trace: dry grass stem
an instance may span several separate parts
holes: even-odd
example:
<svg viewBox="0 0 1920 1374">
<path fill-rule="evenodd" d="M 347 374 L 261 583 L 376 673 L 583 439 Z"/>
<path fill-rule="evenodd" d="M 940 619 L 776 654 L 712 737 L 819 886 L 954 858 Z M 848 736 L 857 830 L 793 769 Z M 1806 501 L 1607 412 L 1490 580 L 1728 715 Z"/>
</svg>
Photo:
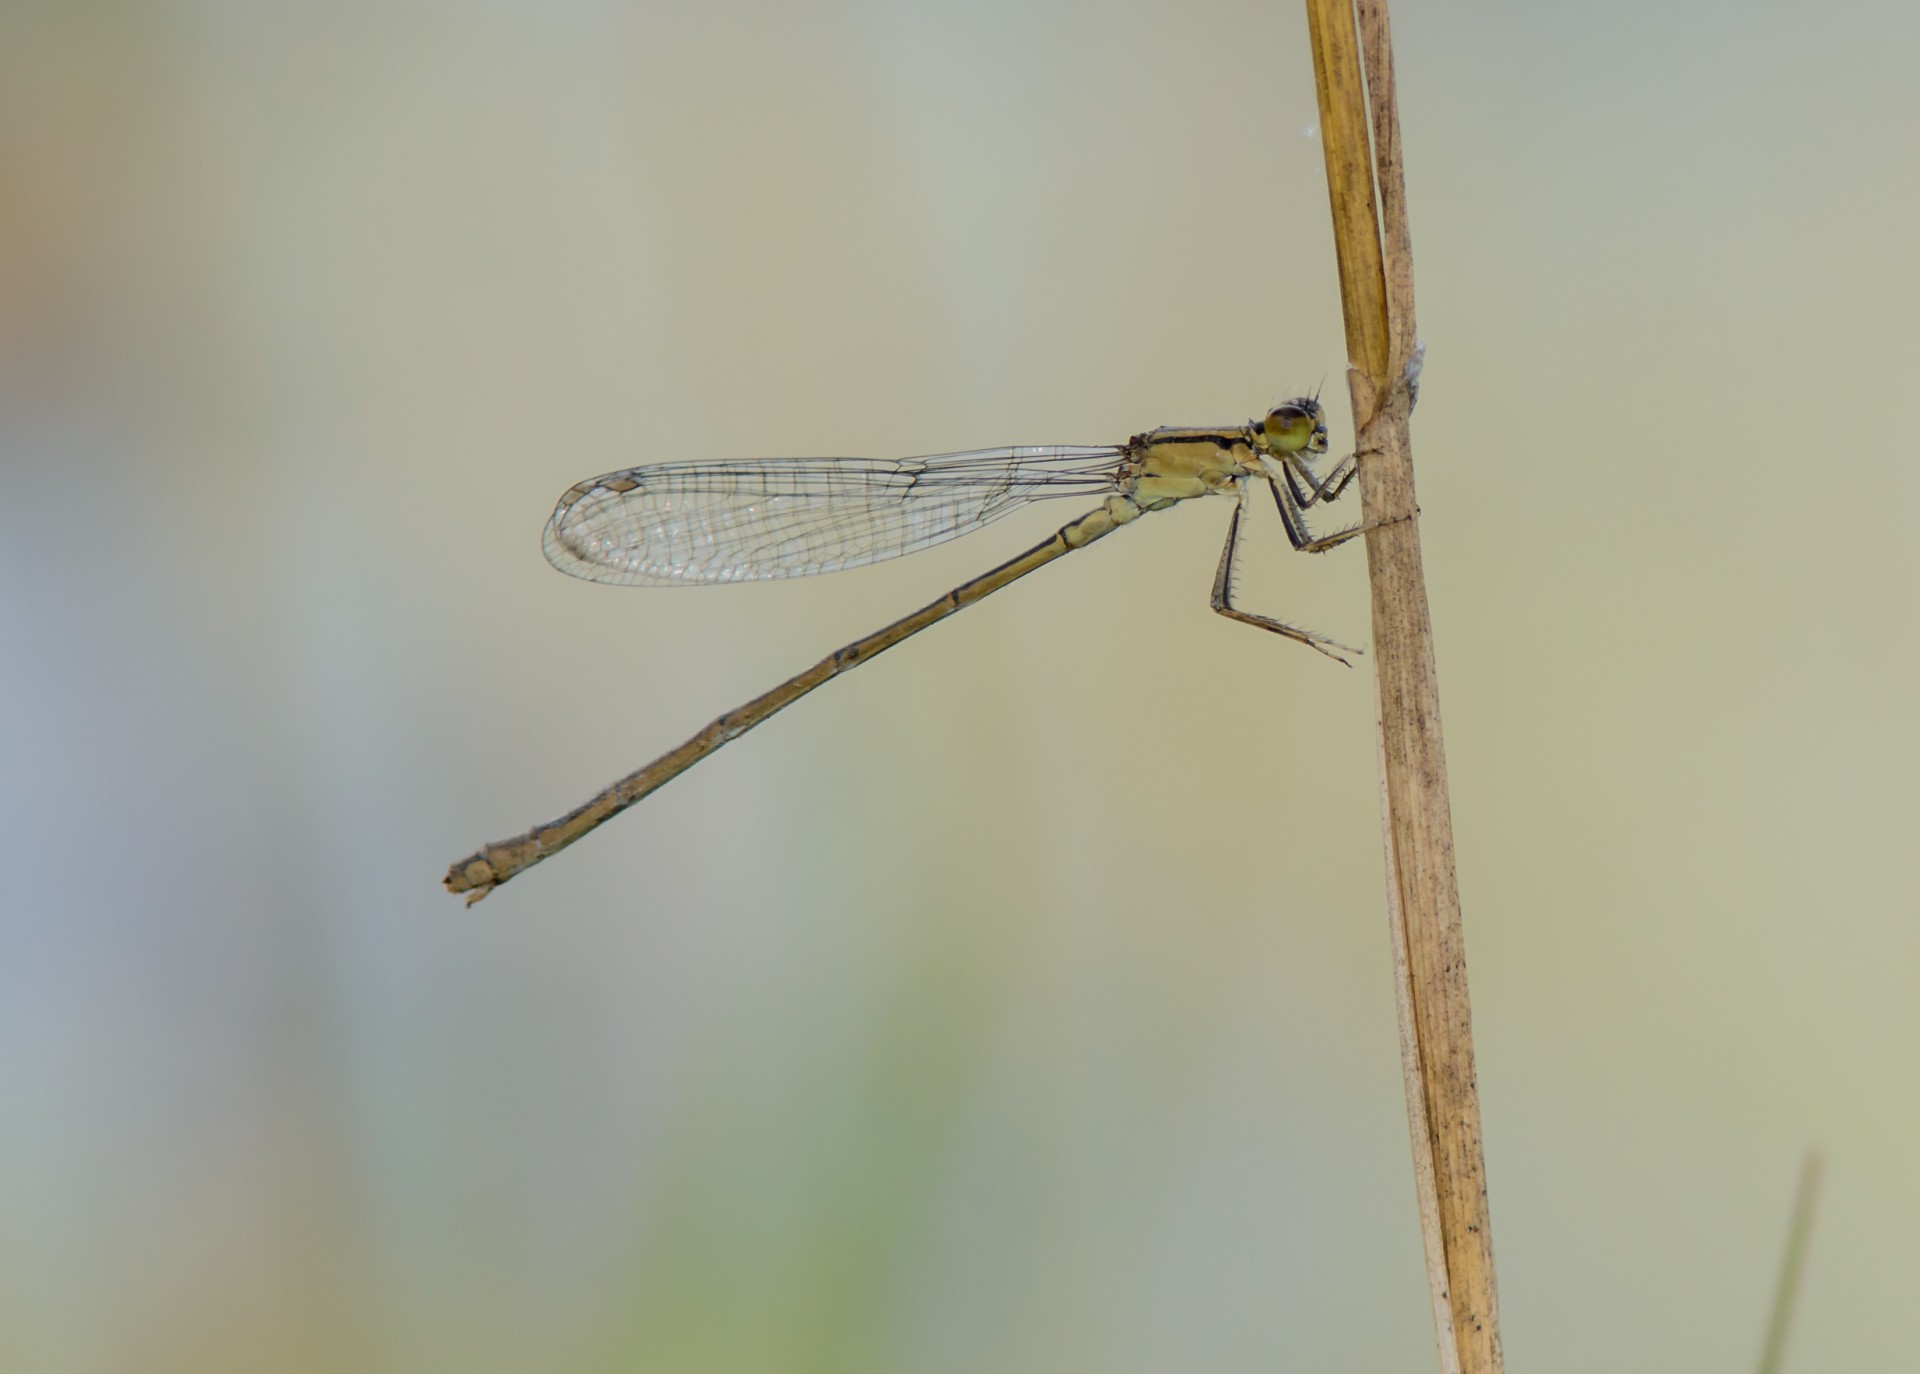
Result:
<svg viewBox="0 0 1920 1374">
<path fill-rule="evenodd" d="M 1354 0 L 1307 0 L 1349 355 L 1349 385 L 1361 462 L 1360 483 L 1369 562 L 1388 891 L 1416 1183 L 1443 1370 L 1497 1374 L 1502 1362 L 1467 982 L 1430 619 L 1424 586 L 1409 436 L 1411 365 L 1417 366 L 1411 257 L 1385 0 L 1360 0 L 1356 25 Z"/>
<path fill-rule="evenodd" d="M 1759 1374 L 1778 1374 L 1783 1366 L 1786 1344 L 1804 1270 L 1823 1169 L 1823 1159 L 1817 1151 L 1810 1150 L 1803 1158 L 1792 1210 L 1790 1227 L 1758 1368 Z"/>
</svg>

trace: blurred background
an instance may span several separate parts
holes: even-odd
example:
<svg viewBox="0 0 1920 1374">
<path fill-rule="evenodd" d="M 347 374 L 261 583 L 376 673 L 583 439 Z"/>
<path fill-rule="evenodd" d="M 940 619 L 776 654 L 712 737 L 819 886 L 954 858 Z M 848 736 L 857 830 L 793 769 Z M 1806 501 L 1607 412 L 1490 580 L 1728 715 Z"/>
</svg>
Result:
<svg viewBox="0 0 1920 1374">
<path fill-rule="evenodd" d="M 565 809 L 775 681 L 1036 540 L 1073 512 L 1043 508 L 909 561 L 787 585 L 611 591 L 555 575 L 537 538 L 555 496 L 578 478 L 652 459 L 1114 442 L 1157 424 L 1235 423 L 1323 380 L 1345 444 L 1344 354 L 1302 13 L 1241 3 L 166 4 L 5 2 L 0 41 L 0 1369 L 31 1371 L 1207 1371 L 1434 1368 L 1400 1088 L 1383 906 L 1369 677 L 1207 612 L 1225 502 L 1158 515 L 839 681 L 469 912 L 439 888 L 449 861 Z M 1756 1356 L 1802 1149 L 1830 1162 L 1790 1369 L 1920 1366 L 1915 831 L 1920 818 L 1920 475 L 1901 416 L 1917 360 L 1915 11 L 1892 2 L 1845 4 L 1816 26 L 1791 5 L 1397 5 L 1395 23 L 1427 378 L 1415 433 L 1450 754 L 1507 1351 L 1516 1370 L 1745 1370 Z M 1243 602 L 1352 642 L 1367 632 L 1362 552 L 1298 559 L 1261 511 L 1241 578 Z"/>
</svg>

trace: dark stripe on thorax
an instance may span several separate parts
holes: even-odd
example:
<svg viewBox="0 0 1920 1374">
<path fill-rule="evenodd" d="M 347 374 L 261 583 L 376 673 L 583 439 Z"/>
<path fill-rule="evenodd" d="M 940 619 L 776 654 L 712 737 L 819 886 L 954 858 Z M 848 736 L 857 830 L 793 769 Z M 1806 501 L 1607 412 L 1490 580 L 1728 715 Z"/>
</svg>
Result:
<svg viewBox="0 0 1920 1374">
<path fill-rule="evenodd" d="M 1189 443 L 1203 444 L 1210 443 L 1223 450 L 1251 443 L 1245 428 L 1229 430 L 1200 428 L 1185 429 L 1168 427 L 1134 436 L 1134 447 L 1149 447 L 1155 445 Z"/>
</svg>

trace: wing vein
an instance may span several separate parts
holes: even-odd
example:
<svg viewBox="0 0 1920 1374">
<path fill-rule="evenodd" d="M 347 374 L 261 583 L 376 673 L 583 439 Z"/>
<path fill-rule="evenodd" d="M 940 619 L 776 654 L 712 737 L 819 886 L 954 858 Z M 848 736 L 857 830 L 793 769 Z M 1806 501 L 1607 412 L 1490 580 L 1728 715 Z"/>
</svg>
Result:
<svg viewBox="0 0 1920 1374">
<path fill-rule="evenodd" d="M 809 575 L 891 559 L 973 531 L 1031 502 L 1068 496 L 1097 497 L 1118 488 L 1126 450 L 1112 446 L 1025 446 L 972 451 L 896 461 L 861 459 L 778 459 L 654 464 L 615 472 L 579 484 L 562 496 L 546 529 L 543 548 L 552 565 L 578 578 L 617 585 L 718 583 Z"/>
</svg>

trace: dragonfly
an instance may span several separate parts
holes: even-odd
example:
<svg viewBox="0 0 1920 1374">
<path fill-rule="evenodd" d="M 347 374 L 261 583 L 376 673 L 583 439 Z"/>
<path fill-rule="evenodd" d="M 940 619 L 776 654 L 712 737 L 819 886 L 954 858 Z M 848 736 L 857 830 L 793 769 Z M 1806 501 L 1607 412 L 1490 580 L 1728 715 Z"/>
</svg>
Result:
<svg viewBox="0 0 1920 1374">
<path fill-rule="evenodd" d="M 704 585 L 806 576 L 876 563 L 944 543 L 1036 502 L 1065 498 L 1098 499 L 1099 503 L 1038 544 L 957 587 L 922 608 L 836 650 L 811 667 L 711 722 L 690 739 L 551 822 L 485 847 L 452 865 L 443 883 L 471 904 L 531 865 L 563 849 L 801 697 L 956 612 L 1146 514 L 1209 495 L 1235 500 L 1211 594 L 1211 608 L 1227 618 L 1292 639 L 1343 663 L 1353 650 L 1314 632 L 1235 606 L 1232 589 L 1243 520 L 1258 486 L 1270 491 L 1293 549 L 1317 554 L 1364 532 L 1365 524 L 1316 539 L 1305 512 L 1339 498 L 1359 468 L 1352 454 L 1320 476 L 1316 461 L 1328 452 L 1328 433 L 1318 396 L 1302 396 L 1275 406 L 1261 419 L 1226 428 L 1159 428 L 1110 446 L 1011 446 L 892 461 L 848 458 L 669 461 L 631 468 L 583 481 L 563 493 L 544 532 L 543 550 L 554 567 L 577 578 L 615 585 Z"/>
</svg>

